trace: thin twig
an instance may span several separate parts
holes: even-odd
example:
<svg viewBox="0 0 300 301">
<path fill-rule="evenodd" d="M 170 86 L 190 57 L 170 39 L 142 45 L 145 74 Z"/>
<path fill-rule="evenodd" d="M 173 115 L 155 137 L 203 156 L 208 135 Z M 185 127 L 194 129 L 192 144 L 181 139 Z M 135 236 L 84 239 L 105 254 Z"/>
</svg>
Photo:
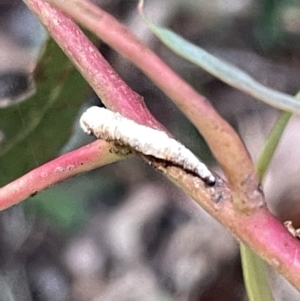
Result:
<svg viewBox="0 0 300 301">
<path fill-rule="evenodd" d="M 61 156 L 33 170 L 21 177 L 1 188 L 0 189 L 0 210 L 3 210 L 20 202 L 31 196 L 35 195 L 41 191 L 53 185 L 76 175 L 122 159 L 123 157 L 111 151 L 112 146 L 107 142 L 103 140 L 97 140 L 97 141 Z"/>
</svg>

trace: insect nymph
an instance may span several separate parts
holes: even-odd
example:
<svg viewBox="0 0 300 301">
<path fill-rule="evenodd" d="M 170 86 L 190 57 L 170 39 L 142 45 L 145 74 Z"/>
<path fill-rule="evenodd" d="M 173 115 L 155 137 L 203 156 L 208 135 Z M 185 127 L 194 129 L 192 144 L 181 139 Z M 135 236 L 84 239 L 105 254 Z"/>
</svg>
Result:
<svg viewBox="0 0 300 301">
<path fill-rule="evenodd" d="M 202 162 L 188 149 L 176 140 L 168 136 L 165 132 L 141 125 L 117 113 L 115 113 L 107 109 L 94 106 L 90 108 L 81 116 L 80 123 L 83 130 L 89 134 L 93 133 L 96 137 L 110 141 L 117 141 L 123 145 L 130 147 L 132 149 L 145 155 L 152 156 L 159 159 L 165 160 L 181 167 L 185 170 L 193 173 L 199 176 L 206 184 L 211 186 L 215 184 L 216 178 L 203 162 Z"/>
</svg>

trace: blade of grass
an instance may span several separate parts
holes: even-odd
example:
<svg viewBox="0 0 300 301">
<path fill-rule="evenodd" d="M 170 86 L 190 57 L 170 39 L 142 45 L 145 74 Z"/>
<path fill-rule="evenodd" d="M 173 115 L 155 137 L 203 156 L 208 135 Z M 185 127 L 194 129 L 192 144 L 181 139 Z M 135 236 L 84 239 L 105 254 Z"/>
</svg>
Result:
<svg viewBox="0 0 300 301">
<path fill-rule="evenodd" d="M 267 266 L 265 262 L 249 248 L 245 245 L 241 243 L 240 248 L 244 279 L 249 301 L 272 301 L 274 300 L 267 278 Z M 282 112 L 273 127 L 270 133 L 256 165 L 259 179 L 262 181 L 264 175 L 272 159 L 284 131 L 292 115 L 291 113 L 286 112 Z M 298 92 L 295 98 L 300 99 L 300 92 Z"/>
<path fill-rule="evenodd" d="M 267 266 L 264 260 L 259 257 L 258 255 L 245 245 L 241 243 L 240 246 L 240 250 L 244 282 L 246 288 L 247 294 L 249 301 L 258 301 L 256 300 L 265 301 L 274 301 L 273 295 L 270 288 L 267 277 Z"/>
<path fill-rule="evenodd" d="M 279 109 L 293 113 L 300 114 L 300 104 L 294 97 L 265 86 L 258 82 L 247 73 L 233 65 L 210 54 L 200 47 L 193 44 L 172 31 L 166 28 L 156 25 L 144 16 L 142 9 L 143 1 L 140 1 L 139 8 L 141 14 L 145 22 L 149 28 L 159 39 L 163 43 L 171 50 L 178 55 L 202 68 L 222 81 L 233 87 L 246 93 L 259 100 Z"/>
<path fill-rule="evenodd" d="M 273 127 L 264 146 L 264 147 L 258 160 L 256 166 L 259 179 L 262 181 L 264 175 L 271 161 L 279 142 L 284 131 L 292 115 L 291 113 L 287 112 L 282 112 Z M 299 100 L 300 98 L 300 92 L 298 92 L 295 97 L 295 98 Z"/>
</svg>

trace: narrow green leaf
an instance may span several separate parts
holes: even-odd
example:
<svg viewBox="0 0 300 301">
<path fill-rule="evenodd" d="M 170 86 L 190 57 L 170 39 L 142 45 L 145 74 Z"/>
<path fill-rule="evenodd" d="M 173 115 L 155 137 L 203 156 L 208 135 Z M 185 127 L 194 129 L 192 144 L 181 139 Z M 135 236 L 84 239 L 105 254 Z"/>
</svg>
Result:
<svg viewBox="0 0 300 301">
<path fill-rule="evenodd" d="M 191 43 L 172 31 L 154 24 L 144 17 L 144 19 L 150 30 L 169 48 L 178 55 L 197 65 L 229 85 L 246 93 L 259 100 L 279 109 L 295 113 L 300 114 L 300 104 L 294 97 L 267 87 L 257 81 L 245 72 L 229 63 L 226 62 L 210 54 L 203 49 Z"/>
<path fill-rule="evenodd" d="M 289 121 L 292 116 L 292 114 L 287 112 L 282 112 L 270 132 L 266 142 L 259 158 L 256 165 L 257 167 L 257 172 L 260 179 L 261 182 L 262 180 L 264 175 L 272 159 L 280 140 L 285 129 Z M 299 102 L 300 99 L 300 92 L 298 92 L 295 97 Z"/>
<path fill-rule="evenodd" d="M 242 264 L 243 271 L 244 281 L 246 288 L 249 301 L 274 301 L 270 287 L 268 282 L 267 271 L 267 266 L 265 262 L 248 247 L 241 243 L 240 245 L 240 249 Z"/>
<path fill-rule="evenodd" d="M 0 109 L 0 127 L 1 135 L 5 138 L 0 141 L 0 186 L 2 186 L 55 156 L 71 134 L 71 130 L 73 122 L 79 107 L 86 98 L 88 91 L 88 85 L 62 51 L 52 39 L 49 39 L 44 48 L 41 55 L 34 75 L 36 83 L 36 94 L 27 100 L 19 104 L 2 109 Z"/>
</svg>

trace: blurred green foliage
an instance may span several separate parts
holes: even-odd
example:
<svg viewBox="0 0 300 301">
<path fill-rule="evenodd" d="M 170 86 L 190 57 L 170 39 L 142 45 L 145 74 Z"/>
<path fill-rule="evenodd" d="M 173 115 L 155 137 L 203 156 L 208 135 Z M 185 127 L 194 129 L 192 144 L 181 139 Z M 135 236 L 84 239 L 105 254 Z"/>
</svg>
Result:
<svg viewBox="0 0 300 301">
<path fill-rule="evenodd" d="M 254 31 L 255 36 L 260 49 L 264 52 L 269 52 L 274 49 L 279 50 L 288 47 L 290 34 L 286 31 L 283 25 L 283 16 L 287 9 L 292 8 L 292 9 L 297 7 L 300 8 L 300 1 L 296 0 L 265 0 L 260 2 L 260 6 L 256 21 L 256 25 Z"/>
<path fill-rule="evenodd" d="M 90 207 L 101 206 L 109 200 L 118 198 L 118 191 L 123 191 L 122 189 L 115 180 L 102 174 L 98 171 L 94 171 L 68 180 L 42 192 L 34 197 L 27 200 L 23 203 L 27 213 L 31 215 L 43 217 L 44 221 L 48 223 L 51 227 L 59 231 L 70 233 L 76 232 L 84 224 L 88 221 L 93 211 Z"/>
<path fill-rule="evenodd" d="M 35 73 L 35 77 L 37 90 L 36 94 L 29 99 L 19 104 L 5 108 L 0 110 L 0 128 L 4 135 L 5 139 L 1 142 L 0 155 L 0 186 L 5 184 L 24 174 L 37 166 L 42 164 L 55 157 L 60 149 L 70 136 L 72 126 L 80 105 L 85 101 L 89 90 L 89 86 L 55 42 L 50 38 L 46 43 L 38 61 Z"/>
</svg>

